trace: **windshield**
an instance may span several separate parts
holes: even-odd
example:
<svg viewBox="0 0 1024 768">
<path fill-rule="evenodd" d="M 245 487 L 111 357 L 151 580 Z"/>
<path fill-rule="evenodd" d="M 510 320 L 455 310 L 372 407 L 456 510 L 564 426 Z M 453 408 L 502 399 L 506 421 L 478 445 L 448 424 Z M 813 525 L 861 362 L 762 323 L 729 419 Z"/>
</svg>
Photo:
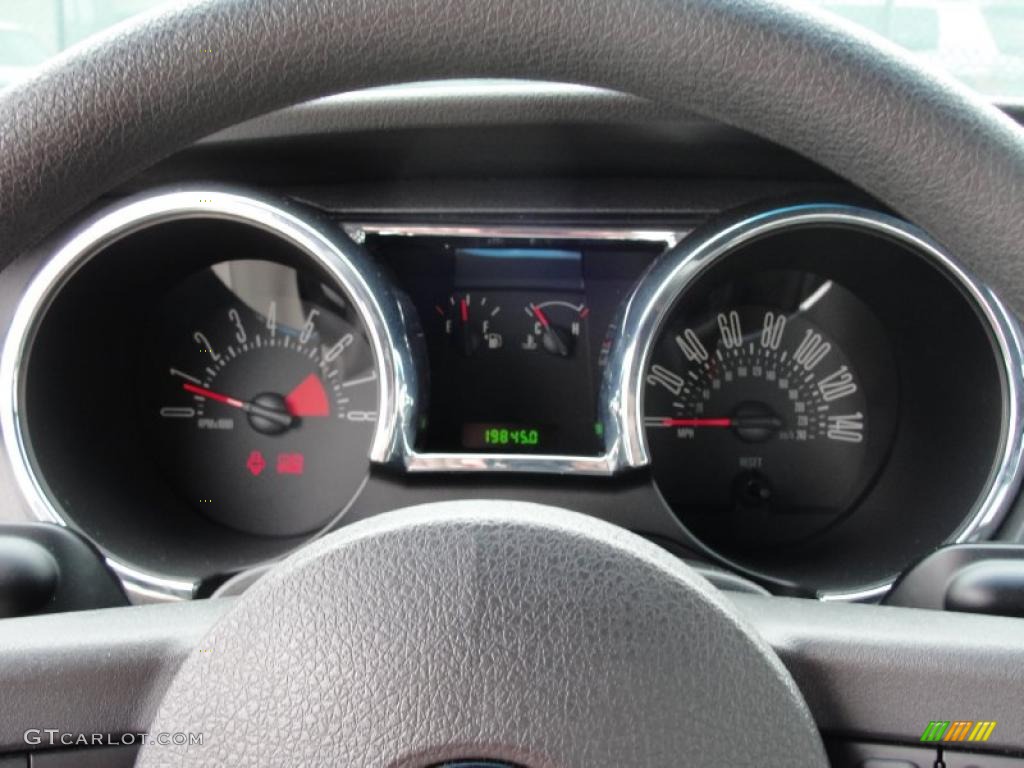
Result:
<svg viewBox="0 0 1024 768">
<path fill-rule="evenodd" d="M 809 0 L 815 4 L 891 40 L 928 64 L 944 68 L 973 88 L 998 100 L 1024 100 L 1024 2 L 1020 0 Z M 0 7 L 0 86 L 15 80 L 52 55 L 132 15 L 162 4 L 165 0 L 4 0 Z"/>
</svg>

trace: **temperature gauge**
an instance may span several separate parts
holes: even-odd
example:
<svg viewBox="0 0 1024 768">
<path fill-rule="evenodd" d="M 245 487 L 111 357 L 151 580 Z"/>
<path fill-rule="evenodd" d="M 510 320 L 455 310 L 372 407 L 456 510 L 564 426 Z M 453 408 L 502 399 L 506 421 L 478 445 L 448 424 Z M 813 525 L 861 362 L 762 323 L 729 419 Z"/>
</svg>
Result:
<svg viewBox="0 0 1024 768">
<path fill-rule="evenodd" d="M 540 350 L 558 357 L 569 357 L 573 355 L 582 332 L 584 322 L 589 314 L 589 309 L 582 303 L 576 304 L 563 300 L 551 300 L 537 303 L 531 302 L 523 309 L 532 322 L 530 328 L 521 344 L 522 350 L 531 351 Z"/>
</svg>

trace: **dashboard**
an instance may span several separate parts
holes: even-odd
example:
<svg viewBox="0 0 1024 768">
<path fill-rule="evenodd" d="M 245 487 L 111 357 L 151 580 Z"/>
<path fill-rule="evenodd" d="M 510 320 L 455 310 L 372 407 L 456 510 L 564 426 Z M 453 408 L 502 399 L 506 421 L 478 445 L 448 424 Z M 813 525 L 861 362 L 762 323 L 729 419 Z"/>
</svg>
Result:
<svg viewBox="0 0 1024 768">
<path fill-rule="evenodd" d="M 943 543 L 990 537 L 1012 504 L 1021 473 L 1020 330 L 998 299 L 922 232 L 877 208 L 823 200 L 740 206 L 707 217 L 574 222 L 338 216 L 302 201 L 241 186 L 160 187 L 112 202 L 66 233 L 22 291 L 2 357 L 4 439 L 20 491 L 38 518 L 76 527 L 96 543 L 136 597 L 182 598 L 210 594 L 231 576 L 273 562 L 317 535 L 396 503 L 455 497 L 549 500 L 624 524 L 683 557 L 749 580 L 752 588 L 833 599 L 880 598 L 904 568 Z"/>
<path fill-rule="evenodd" d="M 12 185 L 0 186 L 8 256 L 0 280 L 0 521 L 6 590 L 0 764 L 95 761 L 151 764 L 277 762 L 356 764 L 664 764 L 684 754 L 708 765 L 1014 764 L 1020 752 L 1021 587 L 1024 279 L 1016 255 L 1024 235 L 1013 192 L 1024 175 L 1019 133 L 994 109 L 886 48 L 804 11 L 769 4 L 612 4 L 592 15 L 574 6 L 515 5 L 510 18 L 457 4 L 364 6 L 315 2 L 197 4 L 148 17 L 50 63 L 41 75 L 0 95 L 11 107 L 0 155 Z M 495 81 L 417 83 L 318 99 L 200 139 L 215 128 L 333 88 L 472 72 L 555 77 L 634 90 L 653 101 L 580 85 Z M 57 711 L 71 740 L 29 738 Z M 699 712 L 718 729 L 678 727 Z M 729 125 L 687 113 L 684 103 Z"/>
</svg>

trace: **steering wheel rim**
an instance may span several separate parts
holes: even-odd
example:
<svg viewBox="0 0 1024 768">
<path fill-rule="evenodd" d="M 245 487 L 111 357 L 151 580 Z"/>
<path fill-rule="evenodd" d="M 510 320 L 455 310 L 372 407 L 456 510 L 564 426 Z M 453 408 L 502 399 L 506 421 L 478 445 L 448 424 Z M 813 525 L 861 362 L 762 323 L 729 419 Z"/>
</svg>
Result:
<svg viewBox="0 0 1024 768">
<path fill-rule="evenodd" d="M 809 8 L 798 8 L 773 0 L 596 0 L 586 3 L 509 0 L 200 0 L 145 16 L 58 58 L 36 77 L 0 95 L 0 267 L 90 201 L 158 159 L 216 130 L 289 104 L 343 90 L 415 80 L 475 76 L 557 80 L 601 86 L 684 107 L 785 145 L 853 182 L 929 232 L 1018 310 L 1024 309 L 1024 267 L 1016 255 L 1024 236 L 1024 132 L 1002 113 L 951 80 L 922 69 L 889 44 L 832 23 Z"/>
<path fill-rule="evenodd" d="M 1024 132 L 1004 115 L 952 81 L 921 69 L 893 47 L 834 24 L 810 9 L 796 9 L 775 0 L 594 0 L 584 3 L 513 0 L 216 0 L 190 3 L 141 18 L 58 58 L 37 76 L 0 94 L 0 267 L 101 194 L 166 155 L 226 126 L 289 104 L 343 90 L 415 80 L 476 76 L 565 81 L 600 86 L 687 108 L 789 147 L 853 182 L 929 232 L 1017 310 L 1024 309 L 1024 269 L 1016 253 L 1024 239 Z"/>
</svg>

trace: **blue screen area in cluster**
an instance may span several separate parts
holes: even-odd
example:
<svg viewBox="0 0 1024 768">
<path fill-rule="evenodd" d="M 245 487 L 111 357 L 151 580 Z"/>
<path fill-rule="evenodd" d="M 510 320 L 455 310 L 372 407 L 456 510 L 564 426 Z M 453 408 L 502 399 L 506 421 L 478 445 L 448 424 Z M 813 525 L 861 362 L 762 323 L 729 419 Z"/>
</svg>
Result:
<svg viewBox="0 0 1024 768">
<path fill-rule="evenodd" d="M 465 248 L 458 251 L 471 257 L 494 258 L 529 259 L 561 260 L 580 261 L 581 253 L 577 251 L 554 249 L 504 248 Z"/>
<path fill-rule="evenodd" d="M 582 252 L 573 250 L 542 248 L 473 247 L 455 250 L 455 288 L 492 289 L 513 289 L 543 287 L 548 290 L 563 291 L 582 291 L 584 287 L 583 281 Z"/>
</svg>

